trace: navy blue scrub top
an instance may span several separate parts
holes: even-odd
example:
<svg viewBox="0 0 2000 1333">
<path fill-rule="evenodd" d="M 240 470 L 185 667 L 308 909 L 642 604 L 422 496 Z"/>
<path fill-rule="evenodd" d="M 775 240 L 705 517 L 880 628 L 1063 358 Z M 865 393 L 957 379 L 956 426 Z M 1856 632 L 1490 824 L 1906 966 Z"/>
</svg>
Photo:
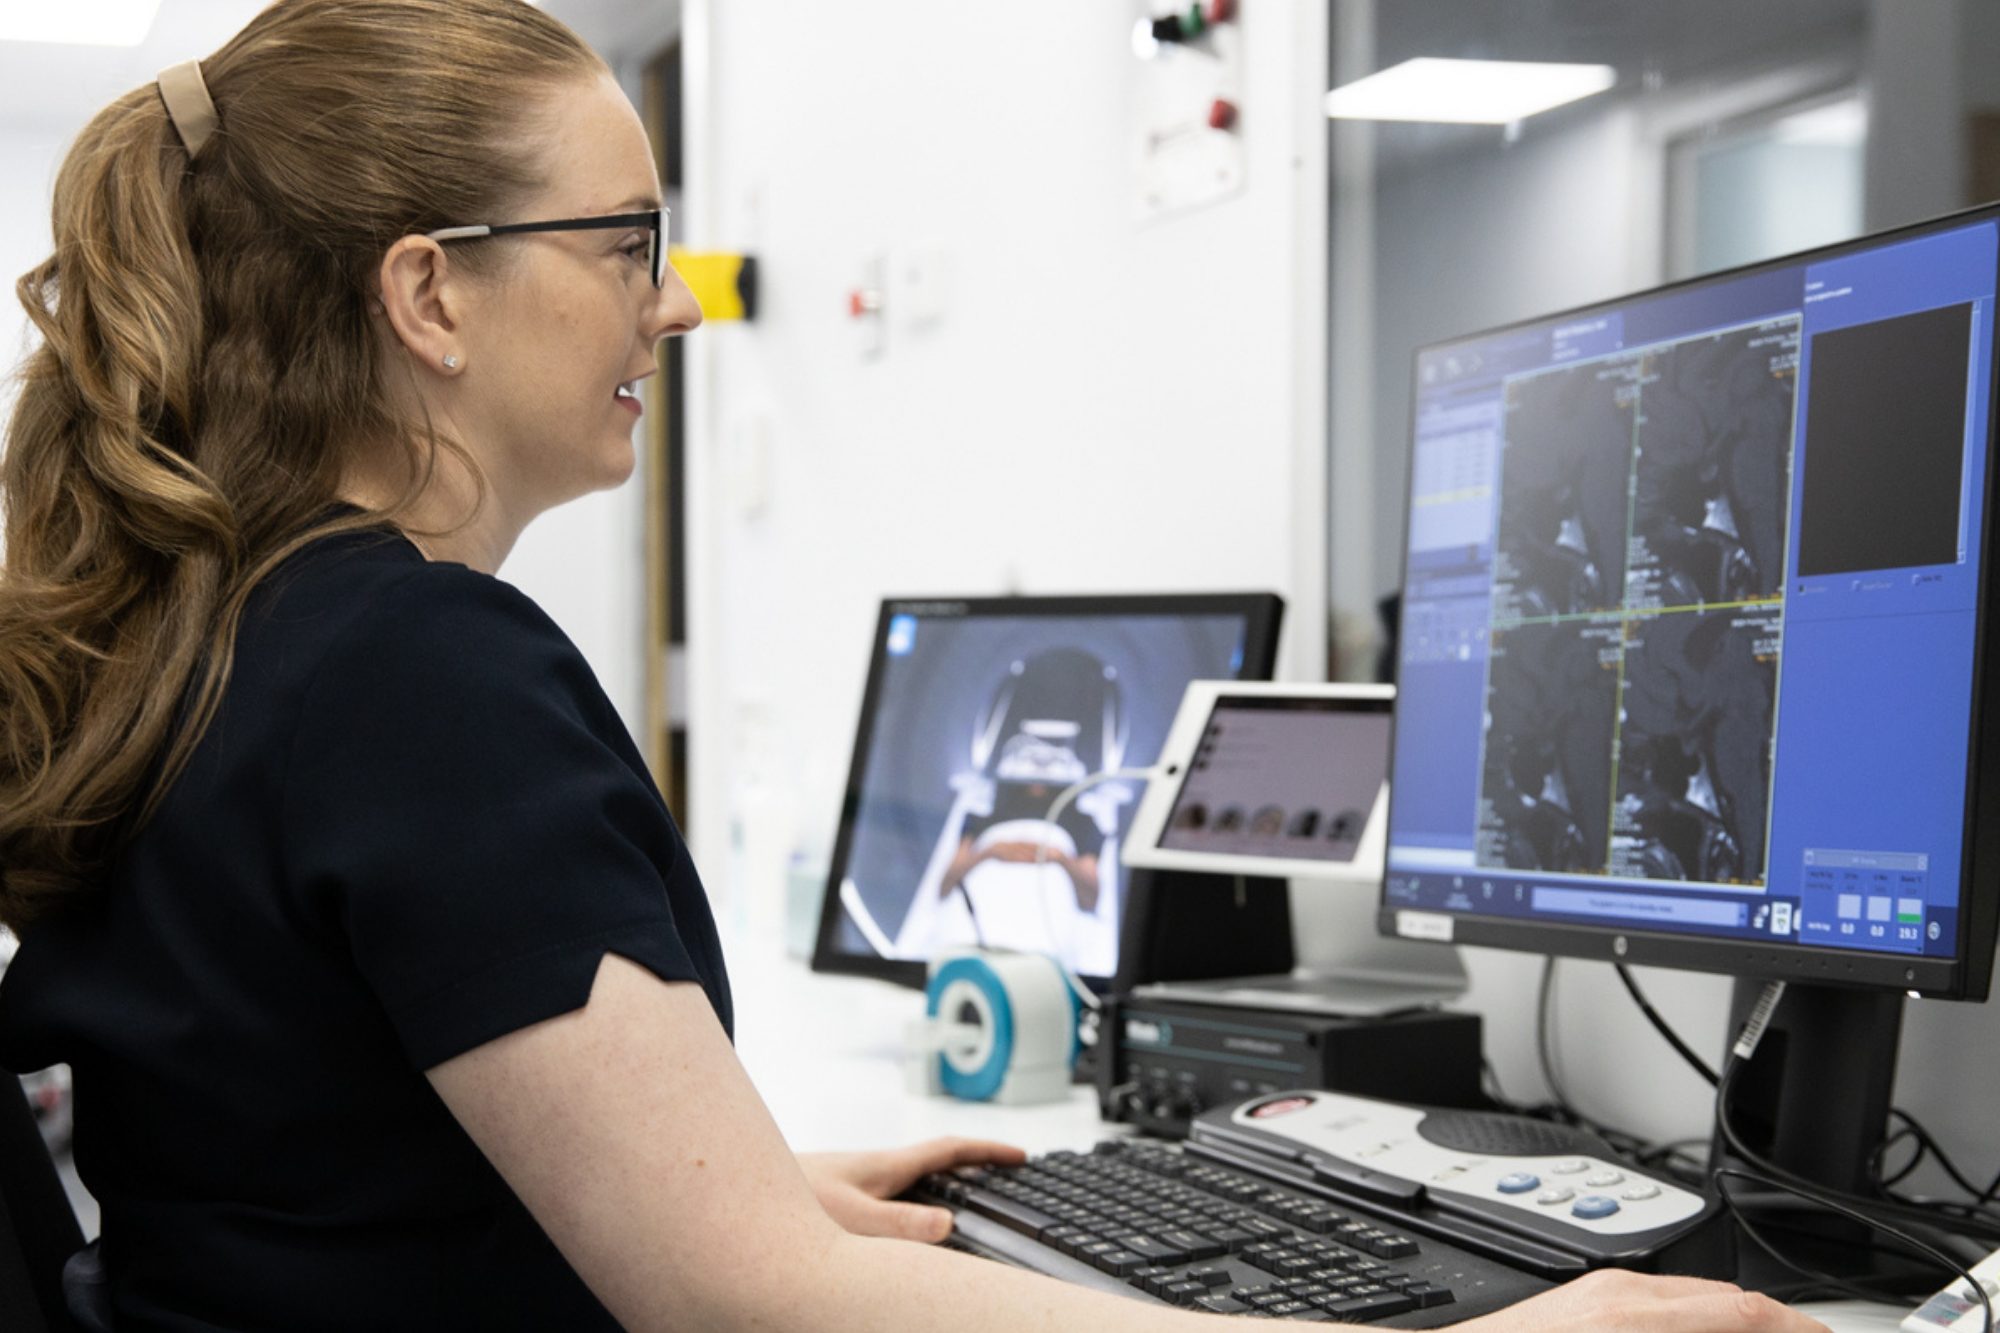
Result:
<svg viewBox="0 0 2000 1333">
<path fill-rule="evenodd" d="M 617 1327 L 432 1091 L 423 1071 L 501 1035 L 582 1007 L 606 952 L 704 988 L 726 1033 L 732 1022 L 727 978 L 709 906 L 684 844 L 628 733 L 577 649 L 529 599 L 496 578 L 424 557 L 399 535 L 373 531 L 317 541 L 266 580 L 247 607 L 223 704 L 163 806 L 121 853 L 101 891 L 29 927 L 0 988 L 0 1062 L 20 1072 L 66 1061 L 75 1071 L 77 1167 L 101 1206 L 104 1253 L 121 1330 L 589 1329 Z"/>
</svg>

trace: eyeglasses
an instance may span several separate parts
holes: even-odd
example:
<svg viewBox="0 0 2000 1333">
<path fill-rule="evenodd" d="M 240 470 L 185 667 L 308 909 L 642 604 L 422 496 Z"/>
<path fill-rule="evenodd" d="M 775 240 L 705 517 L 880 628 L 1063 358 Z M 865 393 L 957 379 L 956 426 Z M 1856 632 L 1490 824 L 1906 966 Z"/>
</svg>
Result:
<svg viewBox="0 0 2000 1333">
<path fill-rule="evenodd" d="M 440 242 L 524 233 L 564 231 L 597 230 L 644 226 L 649 229 L 648 259 L 652 281 L 656 288 L 663 287 L 667 266 L 667 244 L 669 208 L 663 207 L 639 212 L 536 222 L 449 227 L 426 233 L 427 238 Z"/>
</svg>

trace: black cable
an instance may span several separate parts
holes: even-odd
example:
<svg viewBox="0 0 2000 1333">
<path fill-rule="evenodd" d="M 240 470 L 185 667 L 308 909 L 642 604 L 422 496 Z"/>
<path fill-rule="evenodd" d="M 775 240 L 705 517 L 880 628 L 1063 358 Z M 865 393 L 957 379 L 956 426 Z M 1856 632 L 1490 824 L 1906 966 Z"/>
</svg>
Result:
<svg viewBox="0 0 2000 1333">
<path fill-rule="evenodd" d="M 1984 1192 L 1962 1173 L 1926 1128 L 1909 1113 L 1893 1106 L 1889 1113 L 1902 1121 L 1906 1127 L 1889 1136 L 1870 1154 L 1869 1177 L 1887 1200 L 1931 1211 L 1956 1220 L 1970 1218 L 2000 1222 L 2000 1216 L 1985 1215 L 1983 1206 L 1995 1190 L 2000 1190 L 2000 1175 Z M 1704 1080 L 1714 1086 L 1719 1082 L 1717 1073 L 1693 1051 L 1652 1006 L 1627 967 L 1620 962 L 1612 965 L 1631 997 L 1658 1032 Z M 1927 1155 L 1932 1156 L 1951 1180 L 1974 1199 L 1970 1205 L 1952 1200 L 1931 1200 L 1897 1195 L 1891 1187 L 1905 1179 L 1919 1167 Z M 1892 1174 L 1884 1174 L 1887 1155 L 1896 1144 L 1907 1137 L 1918 1145 L 1910 1161 Z"/>
<path fill-rule="evenodd" d="M 1657 1146 L 1643 1136 L 1616 1128 L 1585 1114 L 1572 1102 L 1556 1070 L 1551 1013 L 1556 956 L 1546 956 L 1539 985 L 1536 1012 L 1536 1045 L 1541 1071 L 1552 1095 L 1553 1106 L 1525 1112 L 1584 1128 L 1599 1136 L 1618 1154 L 1633 1159 Z"/>
<path fill-rule="evenodd" d="M 1887 1199 L 1876 1199 L 1850 1194 L 1802 1177 L 1770 1161 L 1749 1147 L 1738 1132 L 1729 1116 L 1732 1082 L 1745 1060 L 1734 1055 L 1725 1062 L 1716 1093 L 1716 1127 L 1731 1153 L 1754 1168 L 1785 1184 L 1791 1192 L 1823 1197 L 1845 1206 L 1850 1205 L 1870 1210 L 1877 1216 L 1920 1226 L 1937 1226 L 1941 1220 L 1936 1211 Z M 1965 1230 L 1985 1238 L 2000 1240 L 2000 1220 L 1982 1216 L 1953 1219 Z"/>
<path fill-rule="evenodd" d="M 983 950 L 987 947 L 972 899 L 962 877 L 952 888 L 963 898 L 969 916 L 976 946 Z"/>
<path fill-rule="evenodd" d="M 1858 1223 L 1935 1262 L 1947 1272 L 1965 1281 L 1984 1311 L 1984 1333 L 1995 1333 L 1992 1303 L 1985 1289 L 1957 1259 L 1885 1218 L 1928 1230 L 1938 1226 L 1937 1213 L 1891 1201 L 1866 1199 L 1818 1184 L 1772 1163 L 1749 1147 L 1733 1124 L 1731 1101 L 1737 1074 L 1753 1055 L 1763 1030 L 1783 991 L 1782 983 L 1776 983 L 1767 990 L 1725 1062 L 1718 1081 L 1715 1104 L 1717 1137 L 1748 1167 L 1713 1165 L 1709 1176 L 1718 1197 L 1747 1236 L 1776 1261 L 1810 1279 L 1870 1295 L 1864 1287 L 1808 1269 L 1779 1252 L 1746 1217 L 1724 1183 L 1727 1179 L 1748 1180 L 1783 1192 Z M 1960 1224 L 1984 1220 L 1965 1218 Z"/>
<path fill-rule="evenodd" d="M 1550 1091 L 1555 1106 L 1562 1116 L 1572 1123 L 1602 1133 L 1602 1129 L 1579 1111 L 1572 1102 L 1557 1072 L 1553 1051 L 1551 1007 L 1557 958 L 1551 955 L 1545 958 L 1538 990 L 1536 1022 L 1536 1043 L 1541 1072 Z"/>
<path fill-rule="evenodd" d="M 1710 1086 L 1718 1084 L 1718 1074 L 1688 1046 L 1649 1002 L 1626 966 L 1621 963 L 1613 963 L 1614 970 L 1635 1002 L 1660 1035 Z"/>
<path fill-rule="evenodd" d="M 1833 1212 L 1893 1239 L 1915 1254 L 1932 1260 L 1949 1273 L 1966 1282 L 1984 1309 L 1983 1333 L 1995 1333 L 1993 1306 L 1984 1288 L 1959 1261 L 1924 1241 L 1840 1201 L 1817 1188 L 1800 1188 L 1761 1172 L 1731 1167 L 1717 1167 L 1709 1173 L 1719 1198 L 1746 1235 L 1775 1261 L 1808 1279 L 1865 1299 L 1881 1301 L 1885 1294 L 1809 1268 L 1776 1250 L 1747 1218 L 1722 1182 L 1726 1179 L 1739 1179 L 1776 1189 Z"/>
<path fill-rule="evenodd" d="M 1903 1122 L 1904 1128 L 1887 1138 L 1870 1157 L 1871 1177 L 1887 1196 L 1903 1202 L 1945 1211 L 1962 1210 L 1976 1217 L 1984 1213 L 1983 1191 L 1965 1175 L 1928 1130 L 1909 1113 L 1898 1108 L 1891 1108 L 1890 1114 Z M 1947 1200 L 1920 1201 L 1896 1195 L 1888 1189 L 1914 1172 L 1927 1155 L 1933 1158 L 1948 1177 L 1973 1200 L 1970 1204 Z M 1883 1172 L 1888 1152 L 1893 1144 L 1906 1136 L 1918 1144 L 1916 1155 L 1901 1169 L 1885 1177 Z"/>
</svg>

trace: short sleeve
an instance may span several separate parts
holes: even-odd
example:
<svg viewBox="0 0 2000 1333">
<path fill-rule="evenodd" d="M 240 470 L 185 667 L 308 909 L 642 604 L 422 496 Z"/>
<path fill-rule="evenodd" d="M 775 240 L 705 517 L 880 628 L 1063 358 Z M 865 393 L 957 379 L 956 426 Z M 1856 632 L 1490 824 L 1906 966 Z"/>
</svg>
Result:
<svg viewBox="0 0 2000 1333">
<path fill-rule="evenodd" d="M 603 954 L 617 952 L 668 980 L 702 982 L 726 1027 L 728 1005 L 705 898 L 678 832 L 581 654 L 529 599 L 500 581 L 456 565 L 426 566 L 383 591 L 327 649 L 303 696 L 281 797 L 286 890 L 306 919 L 341 934 L 415 1067 L 423 1070 L 509 1032 L 584 1006 Z"/>
</svg>

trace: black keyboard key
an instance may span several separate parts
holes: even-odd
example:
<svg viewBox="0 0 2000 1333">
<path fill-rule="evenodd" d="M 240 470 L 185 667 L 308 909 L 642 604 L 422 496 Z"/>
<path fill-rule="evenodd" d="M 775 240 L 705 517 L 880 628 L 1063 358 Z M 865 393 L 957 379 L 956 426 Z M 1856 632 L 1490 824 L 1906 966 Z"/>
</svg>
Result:
<svg viewBox="0 0 2000 1333">
<path fill-rule="evenodd" d="M 1421 1252 L 1418 1243 L 1409 1237 L 1398 1235 L 1391 1235 L 1372 1247 L 1370 1252 L 1382 1259 L 1398 1259 L 1416 1256 Z"/>
<path fill-rule="evenodd" d="M 1010 1229 L 1031 1237 L 1037 1237 L 1045 1229 L 1060 1225 L 1059 1220 L 1040 1211 L 989 1192 L 969 1191 L 964 1206 L 969 1210 L 998 1222 Z"/>
<path fill-rule="evenodd" d="M 1204 1263 L 1191 1266 L 1186 1271 L 1185 1275 L 1188 1279 L 1202 1282 L 1205 1286 L 1214 1287 L 1227 1285 L 1231 1279 L 1230 1271 L 1227 1265 L 1220 1263 Z"/>
<path fill-rule="evenodd" d="M 1117 1237 L 1122 1247 L 1141 1255 L 1148 1264 L 1177 1265 L 1188 1262 L 1191 1256 L 1187 1250 L 1166 1242 L 1160 1238 L 1140 1233 L 1135 1233 Z"/>
<path fill-rule="evenodd" d="M 1201 1282 L 1190 1280 L 1180 1280 L 1166 1285 L 1159 1294 L 1165 1299 L 1179 1305 L 1188 1305 L 1210 1294 L 1210 1288 Z"/>
<path fill-rule="evenodd" d="M 1415 1300 L 1406 1293 L 1385 1292 L 1379 1294 L 1349 1297 L 1325 1302 L 1319 1307 L 1338 1318 L 1352 1322 L 1361 1322 L 1390 1317 L 1417 1308 Z"/>
<path fill-rule="evenodd" d="M 1317 1256 L 1295 1254 L 1281 1258 L 1272 1255 L 1271 1261 L 1264 1266 L 1280 1277 L 1291 1278 L 1301 1277 L 1322 1267 L 1324 1262 Z"/>
<path fill-rule="evenodd" d="M 1239 1227 L 1225 1227 L 1208 1232 L 1209 1238 L 1224 1246 L 1226 1251 L 1234 1252 L 1258 1241 L 1257 1234 Z"/>
<path fill-rule="evenodd" d="M 1170 1229 L 1157 1232 L 1157 1237 L 1161 1242 L 1185 1249 L 1192 1260 L 1204 1260 L 1227 1253 L 1226 1246 L 1213 1238 L 1193 1231 L 1182 1229 Z"/>
<path fill-rule="evenodd" d="M 1146 1265 L 1132 1271 L 1125 1276 L 1128 1283 L 1146 1290 L 1151 1294 L 1159 1294 L 1153 1284 L 1164 1285 L 1165 1281 L 1174 1280 L 1175 1269 L 1170 1266 L 1156 1265 Z"/>
<path fill-rule="evenodd" d="M 1264 1308 L 1272 1316 L 1310 1322 L 1326 1322 L 1329 1316 L 1323 1311 L 1307 1302 L 1291 1300 Z"/>
<path fill-rule="evenodd" d="M 1137 1269 L 1148 1266 L 1146 1260 L 1138 1254 L 1122 1249 L 1115 1249 L 1094 1255 L 1091 1260 L 1094 1266 L 1107 1273 L 1119 1277 L 1126 1277 Z"/>
<path fill-rule="evenodd" d="M 1195 1300 L 1191 1308 L 1210 1313 L 1223 1314 L 1240 1314 L 1251 1308 L 1226 1296 L 1218 1295 L 1210 1295 Z"/>
<path fill-rule="evenodd" d="M 1455 1295 L 1449 1288 L 1429 1283 L 1420 1283 L 1404 1289 L 1404 1294 L 1414 1300 L 1419 1308 L 1427 1309 L 1436 1306 L 1455 1302 Z"/>
</svg>

